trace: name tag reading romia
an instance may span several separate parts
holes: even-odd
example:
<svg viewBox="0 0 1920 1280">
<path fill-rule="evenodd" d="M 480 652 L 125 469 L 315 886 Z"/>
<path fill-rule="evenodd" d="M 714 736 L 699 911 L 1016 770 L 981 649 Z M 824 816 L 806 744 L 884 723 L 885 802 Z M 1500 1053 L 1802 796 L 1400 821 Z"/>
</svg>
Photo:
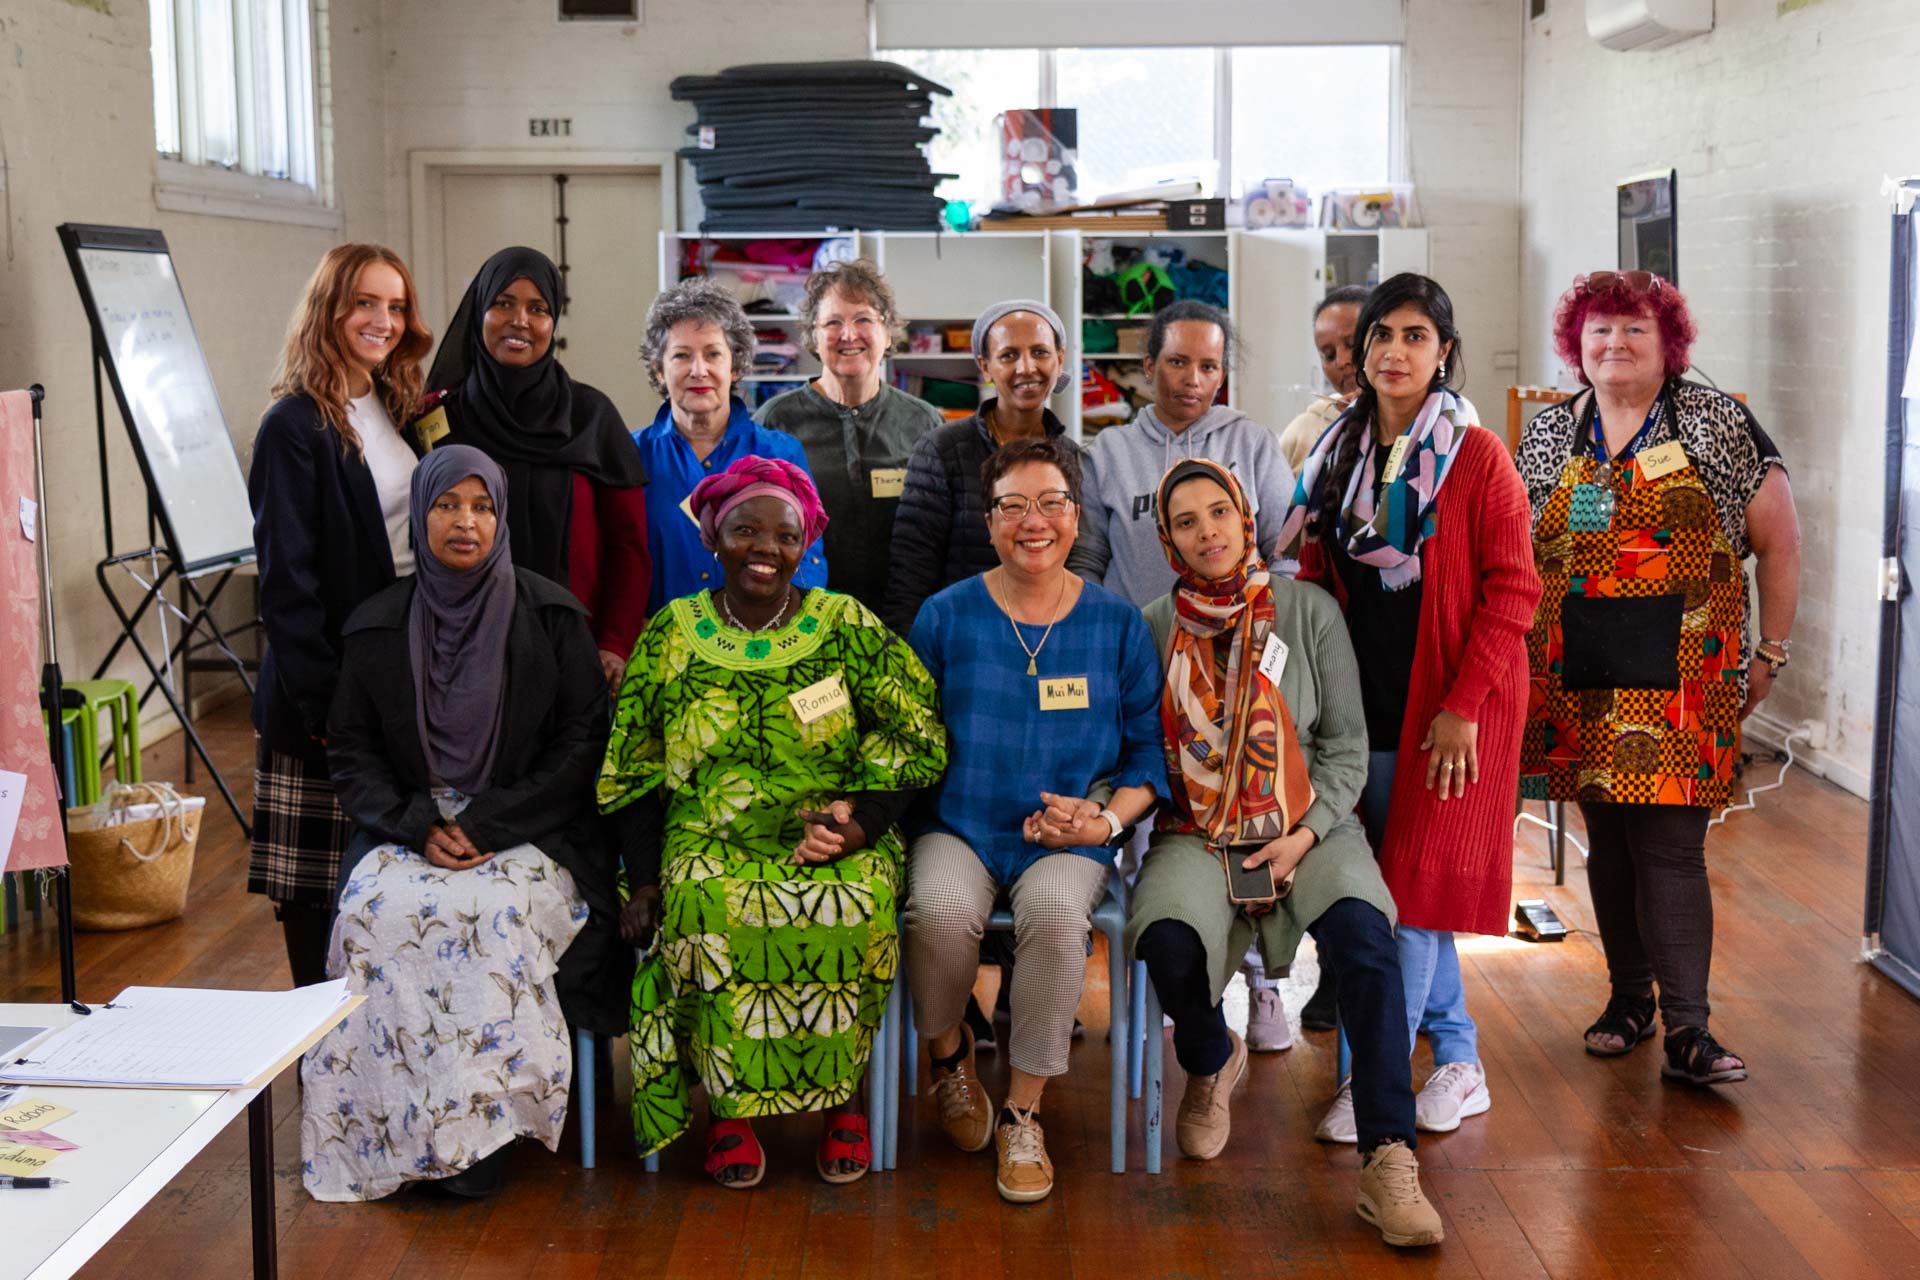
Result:
<svg viewBox="0 0 1920 1280">
<path fill-rule="evenodd" d="M 1044 677 L 1038 680 L 1040 710 L 1047 711 L 1086 709 L 1090 706 L 1087 677 Z"/>
<path fill-rule="evenodd" d="M 850 706 L 850 698 L 840 676 L 835 674 L 790 695 L 789 702 L 802 723 L 810 724 L 835 711 Z"/>
</svg>

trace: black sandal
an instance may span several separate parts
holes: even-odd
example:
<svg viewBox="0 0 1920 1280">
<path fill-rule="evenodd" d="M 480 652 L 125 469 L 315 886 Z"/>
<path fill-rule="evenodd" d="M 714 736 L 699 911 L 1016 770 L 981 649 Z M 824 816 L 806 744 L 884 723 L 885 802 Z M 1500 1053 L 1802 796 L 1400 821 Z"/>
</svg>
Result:
<svg viewBox="0 0 1920 1280">
<path fill-rule="evenodd" d="M 1621 1056 L 1630 1052 L 1654 1033 L 1656 1021 L 1656 1002 L 1651 994 L 1638 997 L 1624 997 L 1617 994 L 1611 997 L 1602 1014 L 1583 1034 L 1587 1054 L 1600 1057 Z M 1591 1038 L 1597 1035 L 1607 1035 L 1619 1038 L 1623 1042 L 1620 1048 L 1601 1048 L 1594 1045 Z"/>
<path fill-rule="evenodd" d="M 1665 1078 L 1682 1080 L 1701 1086 L 1738 1082 L 1748 1078 L 1745 1062 L 1718 1043 L 1706 1027 L 1684 1027 L 1667 1036 L 1664 1044 L 1666 1061 L 1661 1070 Z M 1715 1069 L 1715 1063 L 1723 1059 L 1732 1059 L 1738 1066 Z"/>
</svg>

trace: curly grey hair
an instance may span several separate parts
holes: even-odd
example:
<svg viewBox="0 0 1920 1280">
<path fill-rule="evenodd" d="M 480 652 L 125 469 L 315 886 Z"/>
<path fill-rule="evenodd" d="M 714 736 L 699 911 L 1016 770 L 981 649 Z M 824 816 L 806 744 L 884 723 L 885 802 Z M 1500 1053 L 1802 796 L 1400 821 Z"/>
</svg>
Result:
<svg viewBox="0 0 1920 1280">
<path fill-rule="evenodd" d="M 801 342 L 807 353 L 817 358 L 820 354 L 815 331 L 820 309 L 829 295 L 836 291 L 852 299 L 863 300 L 877 311 L 888 331 L 890 347 L 902 334 L 894 293 L 877 264 L 868 259 L 855 259 L 816 270 L 808 278 L 804 302 L 801 309 Z"/>
<path fill-rule="evenodd" d="M 756 343 L 754 328 L 735 295 L 708 277 L 691 277 L 662 292 L 648 308 L 641 352 L 651 386 L 663 396 L 668 394 L 662 374 L 664 354 L 673 328 L 683 322 L 709 323 L 719 327 L 725 336 L 732 358 L 732 380 L 734 384 L 752 372 Z"/>
</svg>

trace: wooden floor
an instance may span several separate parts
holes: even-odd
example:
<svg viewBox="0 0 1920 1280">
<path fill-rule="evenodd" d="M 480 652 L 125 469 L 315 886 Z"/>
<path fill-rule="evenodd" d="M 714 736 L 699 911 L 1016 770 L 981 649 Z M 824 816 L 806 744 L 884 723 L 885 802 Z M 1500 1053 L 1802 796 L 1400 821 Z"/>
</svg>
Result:
<svg viewBox="0 0 1920 1280">
<path fill-rule="evenodd" d="M 629 1154 L 621 1105 L 602 1103 L 599 1170 L 581 1171 L 571 1130 L 558 1155 L 521 1146 L 509 1189 L 494 1202 L 466 1207 L 417 1193 L 362 1207 L 312 1203 L 299 1185 L 299 1094 L 291 1072 L 276 1088 L 280 1259 L 284 1276 L 348 1277 L 900 1275 L 1102 1277 L 1430 1274 L 1439 1276 L 1920 1277 L 1920 1005 L 1858 961 L 1866 815 L 1861 802 L 1802 774 L 1714 832 L 1710 844 L 1718 928 L 1712 995 L 1717 1033 L 1752 1064 L 1752 1080 L 1712 1094 L 1661 1082 L 1655 1041 L 1623 1061 L 1584 1055 L 1578 1034 L 1605 1000 L 1604 972 L 1578 858 L 1564 889 L 1553 888 L 1536 828 L 1516 848 L 1516 888 L 1545 896 L 1582 932 L 1556 947 L 1482 938 L 1462 945 L 1468 988 L 1494 1107 L 1450 1135 L 1423 1138 L 1419 1155 L 1449 1233 L 1440 1248 L 1396 1256 L 1353 1214 L 1356 1156 L 1310 1138 L 1333 1085 L 1330 1037 L 1307 1035 L 1288 1053 L 1256 1057 L 1224 1157 L 1207 1165 L 1180 1159 L 1168 1132 L 1166 1173 L 1145 1175 L 1136 1103 L 1130 1174 L 1107 1173 L 1104 961 L 1093 964 L 1072 1075 L 1051 1089 L 1044 1114 L 1059 1186 L 1041 1206 L 1008 1207 L 995 1196 L 989 1155 L 962 1156 L 943 1144 L 921 1099 L 902 1107 L 901 1170 L 836 1190 L 811 1172 L 813 1122 L 795 1119 L 766 1127 L 773 1168 L 755 1192 L 721 1191 L 700 1174 L 695 1145 L 682 1141 L 650 1177 Z M 79 938 L 81 995 L 102 1001 L 130 983 L 278 987 L 288 980 L 280 937 L 265 901 L 244 893 L 245 849 L 234 824 L 212 802 L 186 918 L 153 930 Z M 245 1124 L 236 1123 L 95 1258 L 85 1277 L 244 1277 L 250 1262 Z M 51 917 L 0 938 L 0 992 L 13 1001 L 57 998 L 58 970 Z M 251 741 L 238 712 L 222 713 L 210 734 L 244 800 Z M 149 752 L 149 776 L 179 777 L 177 740 Z M 1288 994 L 1295 1016 L 1312 960 L 1304 955 Z M 1170 1112 L 1183 1084 L 1168 1050 Z M 987 1081 L 998 1092 L 1006 1068 L 989 1057 Z"/>
</svg>

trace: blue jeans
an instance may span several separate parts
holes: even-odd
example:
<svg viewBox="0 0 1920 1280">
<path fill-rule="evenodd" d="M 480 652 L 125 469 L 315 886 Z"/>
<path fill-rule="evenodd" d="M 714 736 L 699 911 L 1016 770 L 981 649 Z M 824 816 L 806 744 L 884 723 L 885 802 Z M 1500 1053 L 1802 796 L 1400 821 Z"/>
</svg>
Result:
<svg viewBox="0 0 1920 1280">
<path fill-rule="evenodd" d="M 1402 922 L 1395 931 L 1406 1004 L 1410 1046 L 1420 1028 L 1428 1033 L 1435 1068 L 1451 1062 L 1477 1062 L 1477 1029 L 1467 1010 L 1461 973 L 1453 932 L 1415 928 Z M 1378 850 L 1383 837 L 1397 760 L 1397 751 L 1370 752 L 1368 777 L 1361 799 L 1362 820 L 1370 840 Z"/>
</svg>

